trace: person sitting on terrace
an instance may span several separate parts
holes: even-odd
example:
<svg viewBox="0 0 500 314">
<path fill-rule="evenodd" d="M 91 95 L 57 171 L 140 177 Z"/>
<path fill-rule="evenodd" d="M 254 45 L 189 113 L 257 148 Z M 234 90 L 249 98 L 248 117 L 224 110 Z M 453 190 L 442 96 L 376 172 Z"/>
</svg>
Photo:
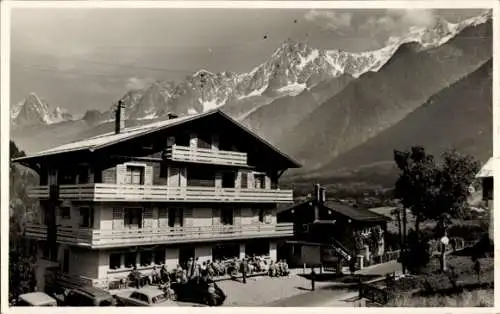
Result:
<svg viewBox="0 0 500 314">
<path fill-rule="evenodd" d="M 188 280 L 187 271 L 185 270 L 183 270 L 181 275 L 181 279 L 180 282 L 182 283 L 186 283 Z"/>
<path fill-rule="evenodd" d="M 288 276 L 290 272 L 289 271 L 288 265 L 286 261 L 285 260 L 281 260 L 282 268 L 283 277 L 284 276 Z"/>
<path fill-rule="evenodd" d="M 213 262 L 209 260 L 207 263 L 206 271 L 212 278 L 215 274 L 214 262 L 213 264 Z"/>
<path fill-rule="evenodd" d="M 150 277 L 149 279 L 152 284 L 160 282 L 161 278 L 159 273 L 156 268 L 156 266 L 153 266 Z"/>
<path fill-rule="evenodd" d="M 160 270 L 160 275 L 161 281 L 165 283 L 170 281 L 170 274 L 168 272 L 167 268 L 165 264 L 163 264 Z"/>
<path fill-rule="evenodd" d="M 142 288 L 142 277 L 136 266 L 134 265 L 131 271 L 128 276 L 130 281 L 139 289 L 141 286 Z"/>
<path fill-rule="evenodd" d="M 276 277 L 277 275 L 277 267 L 273 260 L 271 260 L 271 262 L 269 266 L 269 270 L 268 273 L 270 277 Z"/>
</svg>

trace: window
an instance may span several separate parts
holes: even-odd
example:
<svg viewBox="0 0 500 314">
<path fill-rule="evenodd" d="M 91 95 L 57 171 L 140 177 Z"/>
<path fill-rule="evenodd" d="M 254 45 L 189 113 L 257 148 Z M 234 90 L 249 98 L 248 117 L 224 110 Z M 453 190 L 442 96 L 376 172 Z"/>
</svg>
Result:
<svg viewBox="0 0 500 314">
<path fill-rule="evenodd" d="M 147 266 L 151 265 L 152 261 L 152 251 L 144 251 L 140 252 L 140 265 L 143 266 Z"/>
<path fill-rule="evenodd" d="M 80 208 L 80 217 L 79 226 L 85 228 L 91 228 L 93 225 L 93 216 L 91 208 L 87 207 L 84 207 Z"/>
<path fill-rule="evenodd" d="M 173 227 L 175 226 L 176 210 L 175 208 L 172 208 L 168 209 L 168 225 L 169 227 Z"/>
<path fill-rule="evenodd" d="M 127 172 L 126 183 L 128 184 L 139 185 L 143 185 L 144 183 L 144 167 L 140 166 L 127 166 Z"/>
<path fill-rule="evenodd" d="M 76 177 L 75 173 L 71 173 L 71 171 L 69 170 L 61 170 L 59 173 L 59 183 L 62 184 L 75 184 L 76 182 Z"/>
<path fill-rule="evenodd" d="M 70 213 L 70 207 L 61 207 L 60 210 L 60 214 L 61 218 L 65 219 L 69 219 L 71 218 Z"/>
<path fill-rule="evenodd" d="M 264 189 L 265 187 L 265 176 L 261 174 L 254 174 L 254 180 L 255 186 L 253 186 L 257 189 Z"/>
<path fill-rule="evenodd" d="M 190 146 L 190 135 L 187 133 L 182 133 L 178 135 L 177 134 L 175 141 L 176 145 L 188 147 Z"/>
<path fill-rule="evenodd" d="M 154 252 L 154 264 L 159 265 L 165 264 L 165 250 L 161 249 L 156 249 Z"/>
<path fill-rule="evenodd" d="M 148 303 L 148 299 L 147 296 L 142 293 L 137 292 L 133 292 L 130 296 L 130 298 L 136 299 L 143 302 Z"/>
<path fill-rule="evenodd" d="M 187 176 L 187 185 L 190 186 L 215 187 L 215 170 L 210 168 L 198 167 L 193 167 L 188 169 Z"/>
<path fill-rule="evenodd" d="M 224 172 L 222 175 L 222 187 L 225 188 L 235 188 L 235 173 L 233 172 Z"/>
<path fill-rule="evenodd" d="M 142 208 L 128 208 L 124 209 L 124 226 L 130 228 L 142 228 Z"/>
<path fill-rule="evenodd" d="M 136 266 L 137 261 L 136 260 L 136 252 L 128 252 L 124 254 L 124 256 L 125 266 L 128 268 L 135 266 Z"/>
<path fill-rule="evenodd" d="M 110 269 L 117 269 L 121 268 L 121 254 L 119 253 L 112 253 L 111 252 L 109 261 Z"/>
<path fill-rule="evenodd" d="M 241 173 L 241 188 L 245 189 L 248 188 L 248 174 L 246 172 L 242 172 L 244 173 Z"/>
<path fill-rule="evenodd" d="M 233 209 L 227 209 L 227 208 L 221 210 L 221 223 L 224 225 L 233 225 L 234 217 Z"/>
<path fill-rule="evenodd" d="M 264 221 L 264 211 L 263 209 L 259 209 L 258 214 L 258 216 L 259 222 L 263 223 Z"/>
<path fill-rule="evenodd" d="M 168 178 L 168 164 L 165 162 L 161 162 L 160 165 L 160 175 L 159 173 L 160 178 Z"/>
<path fill-rule="evenodd" d="M 88 167 L 83 166 L 79 166 L 81 167 L 78 167 L 78 183 L 80 184 L 84 184 L 88 183 L 89 179 L 89 171 Z"/>
<path fill-rule="evenodd" d="M 197 147 L 201 149 L 211 149 L 212 141 L 211 135 L 210 133 L 208 134 L 199 134 L 198 136 Z"/>
<path fill-rule="evenodd" d="M 70 252 L 69 249 L 64 249 L 63 254 L 63 263 L 62 272 L 66 274 L 69 273 L 70 256 Z"/>
<path fill-rule="evenodd" d="M 166 301 L 166 299 L 164 295 L 162 294 L 159 295 L 152 298 L 152 303 L 156 304 L 161 303 L 165 301 Z"/>
</svg>

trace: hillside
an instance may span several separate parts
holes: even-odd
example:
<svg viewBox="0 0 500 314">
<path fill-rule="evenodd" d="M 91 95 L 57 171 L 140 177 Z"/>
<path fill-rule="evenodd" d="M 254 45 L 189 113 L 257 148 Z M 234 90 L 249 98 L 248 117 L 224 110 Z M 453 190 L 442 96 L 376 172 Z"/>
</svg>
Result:
<svg viewBox="0 0 500 314">
<path fill-rule="evenodd" d="M 320 167 L 337 156 L 359 145 L 402 120 L 407 115 L 419 107 L 431 96 L 473 71 L 483 63 L 492 57 L 492 27 L 491 20 L 486 23 L 468 27 L 458 35 L 442 46 L 424 51 L 419 44 L 409 43 L 402 45 L 385 66 L 379 72 L 363 74 L 359 79 L 352 82 L 336 95 L 322 104 L 298 124 L 293 131 L 289 132 L 279 139 L 279 146 L 302 163 L 305 167 L 297 172 L 303 173 Z M 471 38 L 476 39 L 471 44 Z"/>
<path fill-rule="evenodd" d="M 355 169 L 363 169 L 364 172 L 369 171 L 381 170 L 380 165 L 393 165 L 393 149 L 407 149 L 413 145 L 422 145 L 431 153 L 438 155 L 447 149 L 453 147 L 462 152 L 471 154 L 484 162 L 492 155 L 492 58 L 478 69 L 447 88 L 434 95 L 423 105 L 410 114 L 406 118 L 357 147 L 335 158 L 311 176 L 330 181 L 337 175 L 353 174 Z"/>
<path fill-rule="evenodd" d="M 262 135 L 270 142 L 279 144 L 278 139 L 291 130 L 304 117 L 314 110 L 326 100 L 332 97 L 343 89 L 347 84 L 353 80 L 353 76 L 343 75 L 342 76 L 324 81 L 311 88 L 306 90 L 295 96 L 288 96 L 279 98 L 267 105 L 262 106 L 245 117 L 242 121 L 243 124 Z"/>
</svg>

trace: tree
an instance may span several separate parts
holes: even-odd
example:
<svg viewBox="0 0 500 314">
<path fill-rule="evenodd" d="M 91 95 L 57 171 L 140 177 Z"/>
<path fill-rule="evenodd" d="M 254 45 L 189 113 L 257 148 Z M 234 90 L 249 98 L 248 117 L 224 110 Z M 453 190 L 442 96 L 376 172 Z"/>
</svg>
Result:
<svg viewBox="0 0 500 314">
<path fill-rule="evenodd" d="M 400 200 L 403 209 L 409 209 L 415 218 L 415 230 L 417 238 L 420 236 L 420 223 L 432 216 L 431 212 L 434 210 L 434 204 L 438 191 L 436 182 L 438 170 L 433 156 L 426 153 L 423 147 L 417 146 L 411 148 L 411 151 L 394 151 L 394 159 L 400 171 L 400 175 L 396 182 L 394 192 L 394 197 Z"/>
<path fill-rule="evenodd" d="M 415 218 L 415 233 L 412 246 L 416 248 L 422 248 L 420 241 L 421 236 L 420 229 L 420 223 L 427 220 L 437 221 L 436 236 L 444 236 L 452 218 L 460 218 L 467 207 L 467 200 L 470 194 L 470 188 L 474 183 L 475 175 L 479 169 L 479 163 L 472 157 L 468 155 L 463 155 L 454 150 L 449 150 L 442 154 L 441 162 L 437 163 L 432 155 L 426 153 L 424 147 L 416 146 L 409 151 L 394 151 L 394 159 L 400 173 L 395 185 L 394 197 L 400 201 L 404 210 L 409 209 Z M 406 248 L 408 240 L 403 240 Z M 409 258 L 411 254 L 403 254 Z M 444 262 L 444 254 L 442 257 Z"/>
<path fill-rule="evenodd" d="M 471 156 L 461 154 L 455 150 L 451 150 L 444 153 L 442 157 L 442 162 L 439 169 L 436 182 L 438 183 L 439 192 L 435 200 L 436 203 L 434 211 L 429 212 L 429 218 L 438 222 L 438 231 L 441 235 L 445 234 L 447 227 L 450 223 L 452 218 L 458 218 L 463 216 L 468 206 L 467 200 L 470 194 L 470 187 L 475 183 L 475 176 L 480 167 L 479 162 Z"/>
<path fill-rule="evenodd" d="M 23 237 L 24 229 L 24 225 L 27 218 L 31 213 L 35 203 L 27 196 L 26 189 L 29 185 L 35 184 L 36 180 L 36 176 L 32 172 L 13 163 L 10 163 L 10 192 L 9 243 L 9 295 L 10 299 L 17 299 L 18 295 L 33 290 L 36 283 L 33 268 L 34 263 L 32 243 Z M 10 159 L 26 156 L 24 152 L 18 148 L 14 142 L 10 141 Z"/>
</svg>

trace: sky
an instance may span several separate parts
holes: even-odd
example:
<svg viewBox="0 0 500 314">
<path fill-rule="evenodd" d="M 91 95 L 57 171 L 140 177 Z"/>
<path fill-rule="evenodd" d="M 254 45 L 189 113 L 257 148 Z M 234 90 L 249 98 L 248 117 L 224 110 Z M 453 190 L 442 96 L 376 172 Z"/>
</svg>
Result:
<svg viewBox="0 0 500 314">
<path fill-rule="evenodd" d="M 482 10 L 419 10 L 383 9 L 373 10 L 255 9 L 179 9 L 167 8 L 157 9 L 99 8 L 13 8 L 11 17 L 11 105 L 20 101 L 33 91 L 52 107 L 59 106 L 66 108 L 73 114 L 82 114 L 88 109 L 106 110 L 130 89 L 145 88 L 155 80 L 168 80 L 179 81 L 200 69 L 216 72 L 225 71 L 246 72 L 263 62 L 288 38 L 304 42 L 315 48 L 361 51 L 382 47 L 389 37 L 403 34 L 412 26 L 423 26 L 432 24 L 436 17 L 442 17 L 452 22 L 478 15 Z"/>
</svg>

